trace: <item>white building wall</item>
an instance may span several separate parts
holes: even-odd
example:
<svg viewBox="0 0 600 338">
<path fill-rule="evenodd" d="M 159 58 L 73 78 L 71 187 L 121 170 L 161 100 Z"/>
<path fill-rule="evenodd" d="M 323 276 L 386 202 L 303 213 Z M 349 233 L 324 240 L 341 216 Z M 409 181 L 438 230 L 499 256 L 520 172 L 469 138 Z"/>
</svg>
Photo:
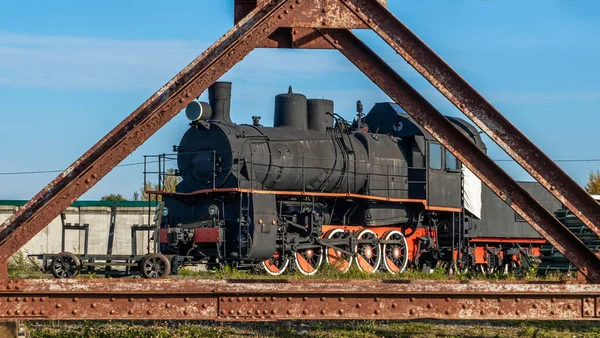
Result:
<svg viewBox="0 0 600 338">
<path fill-rule="evenodd" d="M 65 211 L 66 223 L 77 224 L 89 224 L 88 254 L 107 254 L 111 207 L 99 206 L 82 206 L 80 207 L 70 207 Z M 148 206 L 145 207 L 117 207 L 115 228 L 113 242 L 113 254 L 122 255 L 131 255 L 131 226 L 136 225 L 148 225 Z M 60 215 L 26 244 L 21 250 L 25 254 L 60 253 L 61 247 L 62 225 Z M 65 251 L 83 255 L 85 239 L 84 231 L 66 230 L 65 237 Z M 147 231 L 140 232 L 136 233 L 138 238 L 137 254 L 143 254 L 147 253 L 149 235 Z M 10 217 L 20 207 L 9 205 L 0 205 L 0 224 Z"/>
</svg>

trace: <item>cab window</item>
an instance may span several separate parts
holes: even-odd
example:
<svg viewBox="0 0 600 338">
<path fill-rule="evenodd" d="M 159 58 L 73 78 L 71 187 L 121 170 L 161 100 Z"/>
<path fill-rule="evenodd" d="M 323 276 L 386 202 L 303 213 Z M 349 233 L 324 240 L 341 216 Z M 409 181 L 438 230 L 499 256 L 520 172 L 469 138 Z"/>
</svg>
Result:
<svg viewBox="0 0 600 338">
<path fill-rule="evenodd" d="M 442 148 L 440 144 L 434 143 L 430 143 L 429 146 L 429 168 L 438 170 L 442 169 Z"/>
<path fill-rule="evenodd" d="M 450 171 L 457 171 L 458 169 L 458 165 L 456 157 L 449 151 L 446 148 L 445 150 L 445 169 L 449 170 Z"/>
</svg>

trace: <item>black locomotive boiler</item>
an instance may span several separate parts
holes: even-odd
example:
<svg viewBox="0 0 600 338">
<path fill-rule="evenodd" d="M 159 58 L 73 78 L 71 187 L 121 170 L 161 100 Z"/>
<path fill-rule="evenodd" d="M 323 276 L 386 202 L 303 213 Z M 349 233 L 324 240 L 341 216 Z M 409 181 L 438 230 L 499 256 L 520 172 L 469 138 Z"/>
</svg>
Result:
<svg viewBox="0 0 600 338">
<path fill-rule="evenodd" d="M 379 103 L 364 117 L 360 100 L 357 105 L 358 116 L 351 124 L 335 113 L 333 101 L 324 99 L 310 99 L 293 91 L 275 96 L 274 127 L 259 125 L 259 117 L 253 116 L 253 124 L 234 124 L 230 118 L 231 82 L 217 82 L 209 88 L 209 103 L 194 101 L 185 110 L 191 125 L 176 148 L 178 175 L 182 177 L 174 192 L 159 191 L 163 202 L 158 214 L 160 252 L 175 256 L 184 264 L 231 265 L 240 268 L 261 268 L 269 274 L 281 274 L 291 266 L 304 274 L 312 275 L 326 262 L 345 272 L 354 264 L 362 271 L 373 272 L 382 269 L 394 274 L 403 271 L 409 264 L 421 267 L 454 262 L 462 268 L 506 266 L 533 252 L 533 247 L 516 250 L 505 242 L 487 238 L 485 243 L 475 241 L 472 229 L 483 224 L 481 182 L 432 137 L 393 103 Z M 450 121 L 485 152 L 485 147 L 476 129 L 464 120 L 449 117 Z"/>
</svg>

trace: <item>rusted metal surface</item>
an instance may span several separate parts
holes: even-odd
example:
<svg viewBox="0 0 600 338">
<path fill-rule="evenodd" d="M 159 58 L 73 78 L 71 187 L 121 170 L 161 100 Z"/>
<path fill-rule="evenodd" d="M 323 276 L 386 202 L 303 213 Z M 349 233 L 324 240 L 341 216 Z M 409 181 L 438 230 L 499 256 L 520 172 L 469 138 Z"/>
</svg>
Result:
<svg viewBox="0 0 600 338">
<path fill-rule="evenodd" d="M 349 9 L 360 18 L 433 85 L 529 173 L 565 205 L 583 222 L 600 237 L 600 205 L 555 163 L 536 146 L 481 95 L 473 88 L 396 17 L 383 6 L 372 0 L 343 0 Z"/>
<path fill-rule="evenodd" d="M 515 181 L 452 124 L 397 73 L 352 33 L 348 30 L 323 30 L 323 36 L 408 113 L 412 118 L 437 139 L 486 184 L 501 198 L 506 202 L 554 246 L 578 267 L 582 273 L 595 283 L 600 282 L 600 259 L 581 242 L 572 232 L 534 199 Z"/>
<path fill-rule="evenodd" d="M 338 0 L 294 0 L 295 4 L 309 3 L 310 7 L 306 7 L 312 12 L 310 14 L 299 17 L 288 27 L 310 27 L 314 28 L 321 27 L 320 25 L 324 25 L 333 28 L 345 28 L 349 29 L 358 28 L 369 28 L 364 22 L 350 12 L 346 11 L 341 5 Z M 271 0 L 235 0 L 234 5 L 234 24 L 236 24 L 257 6 L 261 6 Z M 370 0 L 375 1 L 385 7 L 387 4 L 387 0 Z"/>
<path fill-rule="evenodd" d="M 330 43 L 325 40 L 317 30 L 310 28 L 293 28 L 281 27 L 266 39 L 259 43 L 258 48 L 287 48 L 294 49 L 292 48 L 307 49 L 333 49 Z"/>
<path fill-rule="evenodd" d="M 210 85 L 245 56 L 261 41 L 281 26 L 289 26 L 289 18 L 305 10 L 300 5 L 288 6 L 294 0 L 273 0 L 254 10 L 201 55 L 186 67 L 74 163 L 34 197 L 29 202 L 2 225 L 0 235 L 0 261 L 4 261 L 47 225 L 73 202 L 95 184 L 128 155 L 132 152 Z M 6 269 L 0 272 L 0 277 L 6 277 Z"/>
<path fill-rule="evenodd" d="M 358 17 L 351 12 L 337 0 L 311 0 L 298 1 L 294 0 L 293 6 L 304 3 L 309 5 L 303 15 L 294 17 L 287 27 L 283 27 L 277 30 L 266 39 L 258 44 L 257 48 L 286 48 L 309 49 L 332 49 L 331 45 L 322 39 L 319 33 L 314 30 L 314 28 L 342 28 L 353 29 L 368 28 L 368 26 Z M 262 5 L 269 0 L 235 0 L 235 6 L 234 23 L 238 22 L 254 9 L 258 5 Z M 385 7 L 387 4 L 387 0 L 372 0 L 380 2 Z"/>
<path fill-rule="evenodd" d="M 134 279 L 115 280 L 18 280 L 2 286 L 0 293 L 0 319 L 7 320 L 41 319 L 46 320 L 128 319 L 236 320 L 341 319 L 410 319 L 427 318 L 452 319 L 600 319 L 600 286 L 588 284 L 472 282 L 432 281 L 328 281 L 240 280 L 236 281 L 191 279 L 149 280 L 142 283 Z"/>
</svg>

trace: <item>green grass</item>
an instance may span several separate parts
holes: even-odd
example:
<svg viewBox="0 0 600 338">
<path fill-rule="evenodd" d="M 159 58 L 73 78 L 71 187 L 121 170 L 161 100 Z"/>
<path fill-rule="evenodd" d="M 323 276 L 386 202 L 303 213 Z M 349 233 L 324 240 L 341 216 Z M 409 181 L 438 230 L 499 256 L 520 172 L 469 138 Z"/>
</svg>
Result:
<svg viewBox="0 0 600 338">
<path fill-rule="evenodd" d="M 305 279 L 360 280 L 379 280 L 383 279 L 388 280 L 506 280 L 504 281 L 518 280 L 541 281 L 539 280 L 553 281 L 568 280 L 573 279 L 569 276 L 564 274 L 556 274 L 545 276 L 539 276 L 535 267 L 528 270 L 517 273 L 511 273 L 505 274 L 498 272 L 486 275 L 480 273 L 470 272 L 462 274 L 448 274 L 447 269 L 442 268 L 438 268 L 429 273 L 413 270 L 406 271 L 402 273 L 394 275 L 386 272 L 368 273 L 360 271 L 356 266 L 352 266 L 348 271 L 344 273 L 339 271 L 333 265 L 324 264 L 316 274 L 312 276 L 306 276 L 297 271 L 292 270 L 278 276 L 271 276 L 261 271 L 243 270 L 227 267 L 219 271 L 194 271 L 184 268 L 179 271 L 179 275 L 183 278 L 233 279 L 273 279 L 296 280 Z"/>
<path fill-rule="evenodd" d="M 30 260 L 26 256 L 22 251 L 19 251 L 11 257 L 8 261 L 8 271 L 9 277 L 14 278 L 39 278 L 43 276 L 41 270 Z"/>
<path fill-rule="evenodd" d="M 436 268 L 431 273 L 427 273 L 413 269 L 395 275 L 385 272 L 370 273 L 362 272 L 354 265 L 345 273 L 341 272 L 331 265 L 324 263 L 316 274 L 312 276 L 306 276 L 293 269 L 293 263 L 290 263 L 288 271 L 278 276 L 272 276 L 259 269 L 255 270 L 240 270 L 227 266 L 223 270 L 209 271 L 197 271 L 187 268 L 180 269 L 178 275 L 170 278 L 230 279 L 257 279 L 308 280 L 322 279 L 341 280 L 397 280 L 505 280 L 553 281 L 572 280 L 573 276 L 557 273 L 545 276 L 539 276 L 535 266 L 525 271 L 505 274 L 498 272 L 486 275 L 475 272 L 469 272 L 461 274 L 449 274 L 446 268 Z M 37 278 L 52 277 L 41 273 L 40 269 L 20 251 L 10 259 L 8 265 L 9 277 L 14 278 Z M 82 273 L 77 277 L 81 279 L 92 278 L 104 278 L 104 275 L 95 273 L 87 274 Z"/>
<path fill-rule="evenodd" d="M 533 322 L 503 321 L 339 321 L 332 322 L 288 321 L 253 323 L 223 323 L 201 322 L 194 323 L 170 322 L 103 322 L 74 324 L 57 322 L 51 323 L 29 323 L 30 337 L 49 338 L 70 338 L 75 337 L 98 338 L 176 337 L 180 338 L 195 337 L 319 337 L 335 338 L 364 337 L 368 338 L 383 337 L 491 337 L 517 337 L 536 338 L 555 337 L 560 338 L 573 337 L 600 338 L 600 328 L 593 322 L 569 322 L 563 321 Z"/>
</svg>

